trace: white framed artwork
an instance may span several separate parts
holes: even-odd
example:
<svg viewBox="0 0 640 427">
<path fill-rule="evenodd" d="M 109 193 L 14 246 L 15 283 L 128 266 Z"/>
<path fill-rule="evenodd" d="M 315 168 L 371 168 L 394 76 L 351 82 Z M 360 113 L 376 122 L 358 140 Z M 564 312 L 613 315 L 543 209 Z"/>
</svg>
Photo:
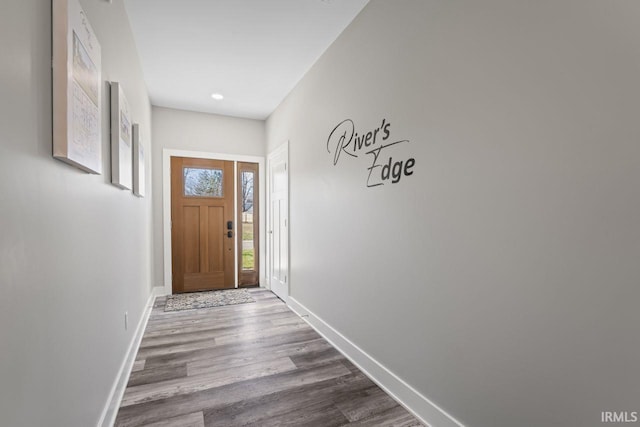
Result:
<svg viewBox="0 0 640 427">
<path fill-rule="evenodd" d="M 130 108 L 121 86 L 118 82 L 111 82 L 111 171 L 112 175 L 111 180 L 114 185 L 123 189 L 132 189 L 132 124 Z"/>
<path fill-rule="evenodd" d="M 144 197 L 146 189 L 145 186 L 145 156 L 144 145 L 140 133 L 140 128 L 139 124 L 133 124 L 132 133 L 133 131 L 133 194 L 139 197 Z"/>
<path fill-rule="evenodd" d="M 77 0 L 52 0 L 52 19 L 53 117 L 53 157 L 89 173 L 102 174 L 101 104 L 102 100 L 101 82 L 101 47 L 85 14 Z"/>
</svg>

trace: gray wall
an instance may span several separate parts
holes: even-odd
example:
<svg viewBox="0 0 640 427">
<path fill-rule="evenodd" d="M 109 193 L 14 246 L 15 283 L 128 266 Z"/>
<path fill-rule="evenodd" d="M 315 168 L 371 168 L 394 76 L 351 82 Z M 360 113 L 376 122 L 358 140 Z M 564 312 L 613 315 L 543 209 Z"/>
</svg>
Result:
<svg viewBox="0 0 640 427">
<path fill-rule="evenodd" d="M 291 295 L 408 383 L 464 423 L 475 427 L 550 426 L 600 426 L 600 411 L 640 411 L 640 332 L 640 285 L 640 119 L 640 54 L 640 3 L 633 1 L 569 0 L 557 1 L 467 0 L 393 1 L 372 0 L 267 121 L 268 151 L 290 139 Z M 416 158 L 415 173 L 396 184 L 365 188 L 372 155 L 342 156 L 335 167 L 326 140 L 333 127 L 345 118 L 353 119 L 359 134 L 379 127 L 383 118 L 390 122 L 390 141 L 411 140 L 384 150 L 384 160 Z"/>
<path fill-rule="evenodd" d="M 103 96 L 103 176 L 90 175 L 52 158 L 51 55 L 51 2 L 39 0 L 4 1 L 0 18 L 0 244 L 0 424 L 8 426 L 91 426 L 97 423 L 150 293 L 151 285 L 151 197 L 140 199 L 111 185 L 109 168 L 108 96 Z M 140 66 L 122 1 L 82 0 L 82 5 L 102 46 L 102 79 L 120 81 L 132 107 L 132 116 L 149 142 L 151 134 L 150 107 Z M 124 329 L 124 311 L 129 312 L 129 330 Z"/>
<path fill-rule="evenodd" d="M 264 121 L 171 109 L 153 106 L 152 111 L 153 115 L 152 124 L 154 137 L 152 159 L 154 165 L 153 182 L 154 205 L 153 210 L 154 241 L 157 242 L 153 250 L 155 286 L 164 286 L 163 233 L 163 222 L 162 199 L 163 195 L 162 180 L 162 154 L 164 149 L 184 150 L 198 152 L 217 153 L 238 155 L 259 156 L 265 156 L 265 125 Z"/>
</svg>

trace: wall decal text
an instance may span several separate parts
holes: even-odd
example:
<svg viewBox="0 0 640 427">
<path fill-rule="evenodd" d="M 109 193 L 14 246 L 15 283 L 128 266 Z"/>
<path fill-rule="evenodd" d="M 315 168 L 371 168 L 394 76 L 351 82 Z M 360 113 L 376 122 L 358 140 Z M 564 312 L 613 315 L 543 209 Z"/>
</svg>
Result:
<svg viewBox="0 0 640 427">
<path fill-rule="evenodd" d="M 394 160 L 389 153 L 394 146 L 411 142 L 407 140 L 390 141 L 391 133 L 391 123 L 384 118 L 379 126 L 367 132 L 357 132 L 354 121 L 350 119 L 345 119 L 335 126 L 329 135 L 327 141 L 327 151 L 333 154 L 333 163 L 336 167 L 343 155 L 358 158 L 360 153 L 370 155 L 371 165 L 367 168 L 368 172 L 366 184 L 368 188 L 384 185 L 389 182 L 393 184 L 399 183 L 403 176 L 411 176 L 414 172 L 416 161 L 413 157 L 403 160 Z"/>
</svg>

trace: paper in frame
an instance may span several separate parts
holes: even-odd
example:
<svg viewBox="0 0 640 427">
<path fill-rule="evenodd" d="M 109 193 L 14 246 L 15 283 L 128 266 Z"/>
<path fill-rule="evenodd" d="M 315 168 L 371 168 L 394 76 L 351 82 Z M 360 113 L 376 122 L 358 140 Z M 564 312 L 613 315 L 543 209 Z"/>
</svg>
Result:
<svg viewBox="0 0 640 427">
<path fill-rule="evenodd" d="M 132 158 L 133 148 L 131 110 L 121 86 L 118 82 L 111 82 L 111 162 L 112 184 L 123 189 L 132 189 Z"/>
<path fill-rule="evenodd" d="M 53 49 L 53 156 L 86 172 L 97 174 L 102 174 L 101 89 L 101 48 L 87 17 L 77 0 L 52 0 L 53 20 L 52 24 Z"/>
<path fill-rule="evenodd" d="M 139 197 L 144 197 L 146 189 L 145 174 L 145 151 L 143 141 L 140 134 L 140 124 L 133 124 L 133 194 Z"/>
</svg>

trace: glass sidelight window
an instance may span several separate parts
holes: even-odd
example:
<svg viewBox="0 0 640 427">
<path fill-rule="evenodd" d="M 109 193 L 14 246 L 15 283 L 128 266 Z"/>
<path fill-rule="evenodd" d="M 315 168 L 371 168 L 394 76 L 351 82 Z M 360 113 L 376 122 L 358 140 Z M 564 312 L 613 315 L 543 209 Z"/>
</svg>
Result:
<svg viewBox="0 0 640 427">
<path fill-rule="evenodd" d="M 253 208 L 254 194 L 254 172 L 250 171 L 241 172 L 242 200 L 241 204 L 242 216 L 242 270 L 255 270 L 255 251 L 254 228 L 254 212 Z"/>
<path fill-rule="evenodd" d="M 259 257 L 258 230 L 258 165 L 253 163 L 238 162 L 238 223 L 241 232 L 238 234 L 239 240 L 238 245 L 239 249 L 239 285 L 258 285 L 258 261 Z"/>
</svg>

